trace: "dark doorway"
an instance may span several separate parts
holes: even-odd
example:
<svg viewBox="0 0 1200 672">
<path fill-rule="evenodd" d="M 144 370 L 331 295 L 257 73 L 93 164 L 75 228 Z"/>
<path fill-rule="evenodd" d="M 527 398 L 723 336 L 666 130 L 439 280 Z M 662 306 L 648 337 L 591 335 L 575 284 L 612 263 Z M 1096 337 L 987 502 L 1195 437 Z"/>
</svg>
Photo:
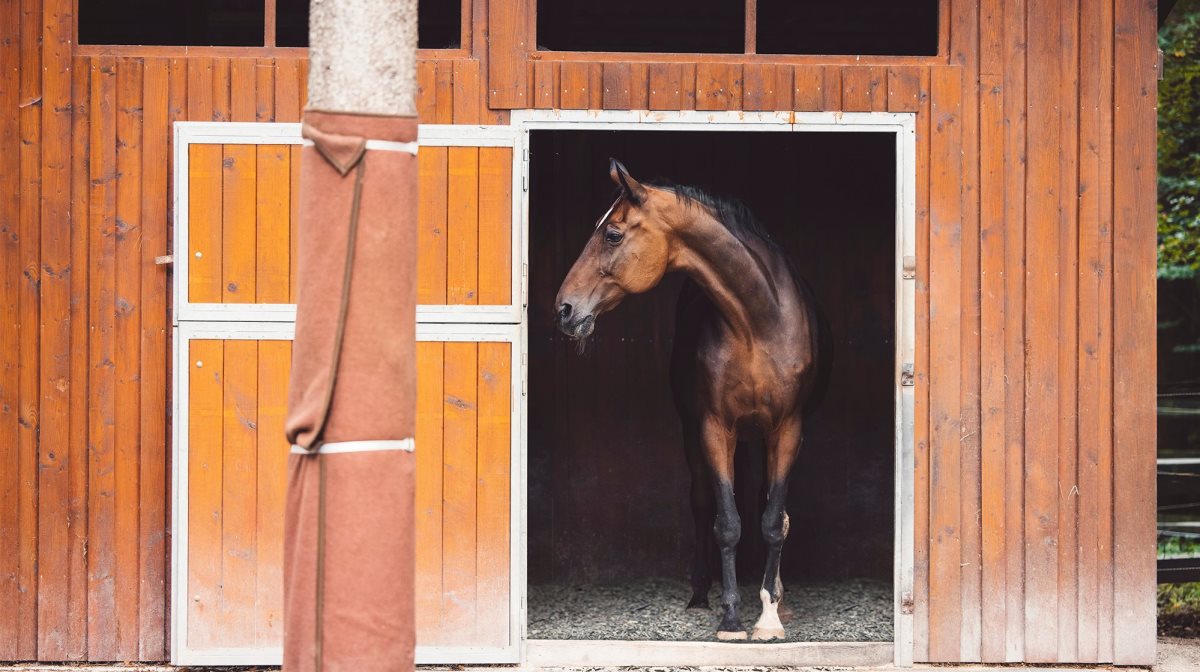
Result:
<svg viewBox="0 0 1200 672">
<path fill-rule="evenodd" d="M 607 616 L 579 614 L 581 609 L 613 610 L 612 619 L 639 620 L 622 611 L 632 599 L 646 601 L 645 614 L 682 614 L 694 538 L 679 423 L 671 401 L 667 370 L 673 339 L 674 302 L 682 279 L 669 275 L 656 290 L 631 298 L 598 321 L 592 344 L 583 354 L 553 327 L 553 301 L 560 282 L 613 196 L 607 158 L 619 157 L 637 178 L 664 178 L 740 198 L 755 212 L 812 286 L 832 326 L 837 351 L 829 393 L 808 422 L 787 505 L 792 529 L 783 554 L 783 576 L 793 605 L 816 598 L 829 604 L 809 604 L 788 639 L 891 640 L 893 553 L 894 454 L 895 136 L 884 133 L 687 132 L 641 131 L 533 131 L 530 150 L 529 527 L 530 637 L 690 639 L 704 637 L 704 618 L 680 624 L 681 634 L 627 627 L 595 628 Z M 762 450 L 758 445 L 737 455 L 737 491 L 744 529 L 738 551 L 739 579 L 753 588 L 744 619 L 756 618 L 764 549 L 760 534 Z M 575 618 L 587 627 L 542 633 L 538 618 L 558 623 Z M 552 618 L 539 601 L 561 605 L 564 599 L 576 600 L 576 607 Z M 861 622 L 863 629 L 831 627 L 836 619 Z"/>
</svg>

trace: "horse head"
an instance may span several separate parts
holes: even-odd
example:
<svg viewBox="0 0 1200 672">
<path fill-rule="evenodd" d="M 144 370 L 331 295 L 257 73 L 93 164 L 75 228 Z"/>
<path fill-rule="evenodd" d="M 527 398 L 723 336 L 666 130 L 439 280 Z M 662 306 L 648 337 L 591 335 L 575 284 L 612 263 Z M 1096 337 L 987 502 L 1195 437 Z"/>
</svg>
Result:
<svg viewBox="0 0 1200 672">
<path fill-rule="evenodd" d="M 556 298 L 557 320 L 560 331 L 574 339 L 584 339 L 592 333 L 597 317 L 617 307 L 626 295 L 645 292 L 656 286 L 668 270 L 671 251 L 671 214 L 679 208 L 672 193 L 644 185 L 632 177 L 619 161 L 610 158 L 610 176 L 620 191 L 612 205 L 598 220 L 591 236 L 561 285 Z"/>
</svg>

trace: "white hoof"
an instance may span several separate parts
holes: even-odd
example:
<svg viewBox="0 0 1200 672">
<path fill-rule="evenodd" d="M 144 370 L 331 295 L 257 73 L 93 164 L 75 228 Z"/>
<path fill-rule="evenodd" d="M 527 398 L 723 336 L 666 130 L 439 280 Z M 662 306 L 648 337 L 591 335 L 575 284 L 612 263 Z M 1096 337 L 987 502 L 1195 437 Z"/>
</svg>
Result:
<svg viewBox="0 0 1200 672">
<path fill-rule="evenodd" d="M 768 628 L 766 629 L 756 627 L 752 634 L 752 639 L 756 641 L 761 641 L 782 640 L 786 638 L 785 631 L 781 628 L 772 629 Z"/>
<path fill-rule="evenodd" d="M 743 641 L 747 639 L 747 633 L 744 631 L 718 631 L 717 634 L 718 639 L 724 641 Z"/>
<path fill-rule="evenodd" d="M 771 601 L 770 594 L 765 590 L 760 590 L 760 597 L 763 607 L 763 611 L 753 629 L 753 639 L 757 641 L 766 641 L 785 638 L 785 633 L 778 614 L 779 603 Z"/>
</svg>

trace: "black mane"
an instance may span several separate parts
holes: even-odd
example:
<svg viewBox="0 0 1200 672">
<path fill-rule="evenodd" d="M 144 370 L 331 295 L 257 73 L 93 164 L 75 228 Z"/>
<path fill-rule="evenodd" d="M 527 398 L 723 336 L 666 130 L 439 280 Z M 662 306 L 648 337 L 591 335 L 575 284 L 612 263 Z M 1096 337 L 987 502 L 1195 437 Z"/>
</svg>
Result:
<svg viewBox="0 0 1200 672">
<path fill-rule="evenodd" d="M 657 180 L 644 183 L 648 186 L 673 192 L 681 204 L 685 206 L 699 205 L 710 210 L 718 221 L 722 223 L 735 237 L 745 242 L 751 237 L 755 237 L 767 244 L 770 249 L 779 250 L 778 246 L 772 239 L 760 221 L 744 203 L 736 198 L 714 194 L 700 187 L 691 185 L 683 185 L 664 180 Z"/>
</svg>

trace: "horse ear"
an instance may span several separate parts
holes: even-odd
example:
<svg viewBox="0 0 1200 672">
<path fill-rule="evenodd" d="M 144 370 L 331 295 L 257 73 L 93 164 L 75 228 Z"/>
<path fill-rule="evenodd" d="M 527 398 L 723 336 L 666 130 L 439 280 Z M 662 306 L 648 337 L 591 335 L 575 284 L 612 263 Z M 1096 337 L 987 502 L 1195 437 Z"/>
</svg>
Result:
<svg viewBox="0 0 1200 672">
<path fill-rule="evenodd" d="M 614 158 L 610 158 L 610 176 L 614 183 L 621 188 L 624 195 L 635 205 L 640 205 L 643 200 L 645 192 L 645 188 L 634 178 L 630 175 L 628 171 L 621 162 Z"/>
</svg>

